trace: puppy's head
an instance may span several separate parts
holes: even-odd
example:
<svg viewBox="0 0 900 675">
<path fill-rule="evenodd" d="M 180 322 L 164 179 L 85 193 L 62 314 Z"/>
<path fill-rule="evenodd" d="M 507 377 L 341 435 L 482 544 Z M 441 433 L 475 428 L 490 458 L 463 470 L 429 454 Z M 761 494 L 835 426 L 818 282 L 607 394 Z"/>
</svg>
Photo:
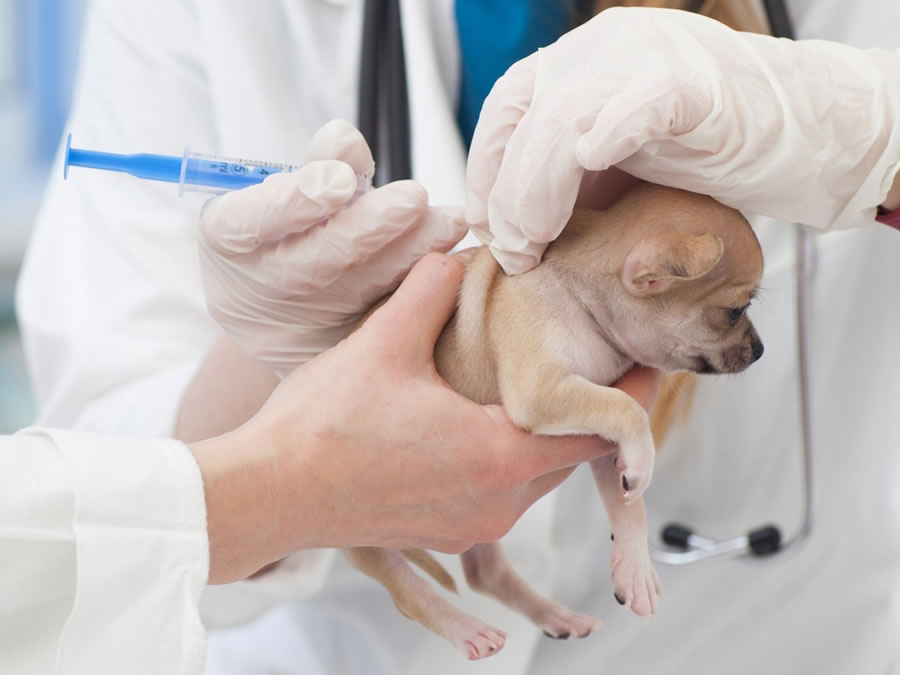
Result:
<svg viewBox="0 0 900 675">
<path fill-rule="evenodd" d="M 603 229 L 608 231 L 602 251 L 611 253 L 614 259 L 607 271 L 617 278 L 610 310 L 614 316 L 611 338 L 635 361 L 667 370 L 687 370 L 702 373 L 738 373 L 760 358 L 764 347 L 746 312 L 757 291 L 763 268 L 762 251 L 750 225 L 740 213 L 703 195 L 646 184 L 632 190 L 604 214 Z"/>
</svg>

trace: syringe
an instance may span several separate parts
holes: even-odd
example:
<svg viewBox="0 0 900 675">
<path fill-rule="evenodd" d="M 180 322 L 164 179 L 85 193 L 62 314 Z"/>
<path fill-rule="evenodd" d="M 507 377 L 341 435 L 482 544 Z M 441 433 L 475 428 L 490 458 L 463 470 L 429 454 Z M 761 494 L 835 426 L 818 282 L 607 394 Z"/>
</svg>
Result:
<svg viewBox="0 0 900 675">
<path fill-rule="evenodd" d="M 231 159 L 191 152 L 188 147 L 182 157 L 151 154 L 137 154 L 127 155 L 86 150 L 71 147 L 71 133 L 67 139 L 64 161 L 64 178 L 67 178 L 69 167 L 76 166 L 123 172 L 145 179 L 175 183 L 179 184 L 179 195 L 186 190 L 221 193 L 260 183 L 271 174 L 297 170 L 300 166 L 239 159 Z"/>
</svg>

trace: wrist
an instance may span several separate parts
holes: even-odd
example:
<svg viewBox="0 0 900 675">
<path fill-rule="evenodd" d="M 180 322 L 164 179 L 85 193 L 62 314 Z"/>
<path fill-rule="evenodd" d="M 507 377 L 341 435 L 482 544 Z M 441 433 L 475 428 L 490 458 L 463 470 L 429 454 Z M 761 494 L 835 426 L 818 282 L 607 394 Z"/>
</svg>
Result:
<svg viewBox="0 0 900 675">
<path fill-rule="evenodd" d="M 207 510 L 207 530 L 209 542 L 209 584 L 227 583 L 243 579 L 277 557 L 271 554 L 272 526 L 271 518 L 272 470 L 268 449 L 258 444 L 258 439 L 239 430 L 188 445 L 201 471 Z"/>
</svg>

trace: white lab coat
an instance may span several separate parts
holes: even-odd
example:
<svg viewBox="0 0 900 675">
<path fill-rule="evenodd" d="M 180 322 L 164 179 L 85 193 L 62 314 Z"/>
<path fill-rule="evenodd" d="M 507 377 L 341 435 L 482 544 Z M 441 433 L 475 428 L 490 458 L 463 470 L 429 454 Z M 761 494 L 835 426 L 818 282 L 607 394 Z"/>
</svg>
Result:
<svg viewBox="0 0 900 675">
<path fill-rule="evenodd" d="M 208 590 L 202 604 L 210 634 L 206 673 L 383 674 L 613 672 L 629 674 L 900 673 L 900 415 L 900 379 L 895 377 L 900 319 L 895 293 L 900 286 L 900 234 L 880 226 L 817 238 L 812 320 L 813 411 L 818 451 L 817 530 L 804 550 L 761 563 L 730 562 L 687 569 L 658 568 L 666 591 L 659 619 L 647 625 L 615 604 L 608 578 L 609 528 L 589 477 L 583 470 L 529 511 L 504 542 L 517 568 L 535 587 L 607 623 L 601 632 L 585 640 L 554 643 L 521 618 L 464 588 L 455 603 L 511 634 L 503 653 L 475 665 L 465 662 L 450 645 L 399 615 L 383 589 L 330 554 L 302 553 L 267 578 Z M 218 331 L 205 314 L 194 247 L 199 197 L 176 198 L 173 186 L 142 183 L 125 176 L 73 171 L 68 183 L 55 180 L 28 254 L 19 294 L 19 311 L 44 423 L 127 435 L 171 435 L 179 396 Z M 333 117 L 355 118 L 361 0 L 104 2 L 85 35 L 84 69 L 70 126 L 76 147 L 179 154 L 188 143 L 197 150 L 281 161 L 299 161 L 314 130 Z M 767 259 L 763 296 L 751 312 L 767 347 L 765 357 L 741 378 L 703 379 L 689 420 L 665 444 L 647 500 L 652 535 L 668 519 L 683 519 L 714 535 L 727 536 L 771 520 L 791 528 L 799 520 L 802 497 L 795 397 L 792 230 L 784 224 L 760 223 L 759 230 Z M 464 154 L 452 113 L 458 70 L 451 0 L 402 1 L 410 95 L 414 175 L 429 189 L 433 203 L 462 202 Z M 838 39 L 862 46 L 896 47 L 900 10 L 895 0 L 844 3 L 839 0 L 790 2 L 800 36 Z M 153 583 L 148 572 L 136 567 L 134 585 Z M 120 645 L 106 641 L 97 647 L 116 652 Z M 445 560 L 461 579 L 455 558 Z"/>
<path fill-rule="evenodd" d="M 0 672 L 18 675 L 124 673 L 145 674 L 200 672 L 204 663 L 205 633 L 196 608 L 207 577 L 208 549 L 204 495 L 199 469 L 185 445 L 171 440 L 138 440 L 67 431 L 32 429 L 0 438 L 0 491 L 3 501 L 0 518 Z"/>
</svg>

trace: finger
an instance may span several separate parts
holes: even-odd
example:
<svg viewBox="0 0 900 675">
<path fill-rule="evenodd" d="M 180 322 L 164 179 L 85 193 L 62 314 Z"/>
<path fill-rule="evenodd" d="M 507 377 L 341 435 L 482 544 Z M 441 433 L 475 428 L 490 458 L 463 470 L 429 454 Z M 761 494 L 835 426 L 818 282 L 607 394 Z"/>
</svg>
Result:
<svg viewBox="0 0 900 675">
<path fill-rule="evenodd" d="M 493 238 L 490 245 L 492 252 L 508 274 L 518 274 L 529 270 L 538 264 L 548 244 L 559 235 L 572 213 L 584 170 L 576 159 L 575 150 L 579 135 L 577 126 L 560 115 L 559 111 L 540 111 L 533 107 L 527 111 L 509 138 L 502 163 L 488 199 L 488 217 Z"/>
<path fill-rule="evenodd" d="M 370 149 L 361 132 L 354 126 L 342 119 L 334 119 L 319 129 L 310 141 L 307 153 L 306 162 L 330 159 L 343 161 L 353 169 L 359 179 L 363 181 L 362 192 L 366 192 L 371 186 L 371 181 L 374 175 L 375 163 Z"/>
<path fill-rule="evenodd" d="M 660 369 L 638 365 L 633 367 L 617 382 L 613 386 L 626 393 L 638 402 L 643 408 L 649 412 L 653 405 L 659 392 L 663 375 Z"/>
<path fill-rule="evenodd" d="M 538 477 L 529 484 L 526 490 L 526 497 L 528 504 L 532 504 L 557 487 L 575 470 L 576 466 L 572 466 L 553 471 Z"/>
<path fill-rule="evenodd" d="M 601 172 L 587 171 L 583 174 L 576 203 L 577 208 L 599 211 L 606 210 L 642 181 L 616 167 L 612 167 Z"/>
<path fill-rule="evenodd" d="M 466 235 L 467 227 L 460 207 L 431 207 L 426 212 L 421 221 L 368 258 L 365 265 L 358 265 L 348 269 L 336 282 L 338 288 L 353 289 L 366 289 L 360 299 L 366 304 L 373 303 L 395 289 L 416 262 L 431 252 L 447 253 Z M 465 264 L 465 256 L 459 257 L 461 253 L 453 256 Z"/>
<path fill-rule="evenodd" d="M 429 359 L 433 358 L 434 346 L 442 330 L 456 309 L 458 293 L 464 270 L 463 264 L 449 256 L 437 253 L 430 253 L 417 263 L 403 282 L 385 305 L 373 314 L 366 325 L 391 337 L 394 342 L 391 348 Z M 401 336 L 402 345 L 397 344 L 397 335 Z"/>
<path fill-rule="evenodd" d="M 387 185 L 364 195 L 351 205 L 337 213 L 331 218 L 300 234 L 285 238 L 240 260 L 245 273 L 258 281 L 282 292 L 292 294 L 309 294 L 330 286 L 356 267 L 372 270 L 365 263 L 370 257 L 419 224 L 428 212 L 427 193 L 423 187 L 413 181 L 399 181 Z"/>
<path fill-rule="evenodd" d="M 532 101 L 535 78 L 535 57 L 531 56 L 516 63 L 496 82 L 484 102 L 474 134 L 469 153 L 466 174 L 466 219 L 474 229 L 480 231 L 479 236 L 485 243 L 490 242 L 490 235 L 487 230 L 488 216 L 488 199 L 503 160 L 505 145 Z"/>
<path fill-rule="evenodd" d="M 227 193 L 208 202 L 202 211 L 199 224 L 201 234 L 212 249 L 221 255 L 230 256 L 245 254 L 288 235 L 303 232 L 330 216 L 353 196 L 357 188 L 357 178 L 352 168 L 343 162 L 331 160 L 308 163 L 294 172 L 274 174 L 258 185 Z"/>
<path fill-rule="evenodd" d="M 592 126 L 578 141 L 576 152 L 578 162 L 588 170 L 600 171 L 624 161 L 649 142 L 669 140 L 686 133 L 697 127 L 713 110 L 713 97 L 697 85 L 695 79 L 682 73 L 667 70 L 659 72 L 649 72 L 638 78 L 633 78 L 622 90 L 611 97 L 600 110 Z"/>
<path fill-rule="evenodd" d="M 456 252 L 452 254 L 452 257 L 461 261 L 462 263 L 467 264 L 473 260 L 477 252 L 483 247 L 470 247 Z"/>
<path fill-rule="evenodd" d="M 527 438 L 520 447 L 523 461 L 535 477 L 561 469 L 570 468 L 611 453 L 617 449 L 617 445 L 599 436 L 591 435 L 546 436 L 523 433 Z"/>
<path fill-rule="evenodd" d="M 448 554 L 459 554 L 471 549 L 475 542 L 470 540 L 449 540 L 442 539 L 436 540 L 431 544 L 426 543 L 422 548 Z"/>
</svg>

